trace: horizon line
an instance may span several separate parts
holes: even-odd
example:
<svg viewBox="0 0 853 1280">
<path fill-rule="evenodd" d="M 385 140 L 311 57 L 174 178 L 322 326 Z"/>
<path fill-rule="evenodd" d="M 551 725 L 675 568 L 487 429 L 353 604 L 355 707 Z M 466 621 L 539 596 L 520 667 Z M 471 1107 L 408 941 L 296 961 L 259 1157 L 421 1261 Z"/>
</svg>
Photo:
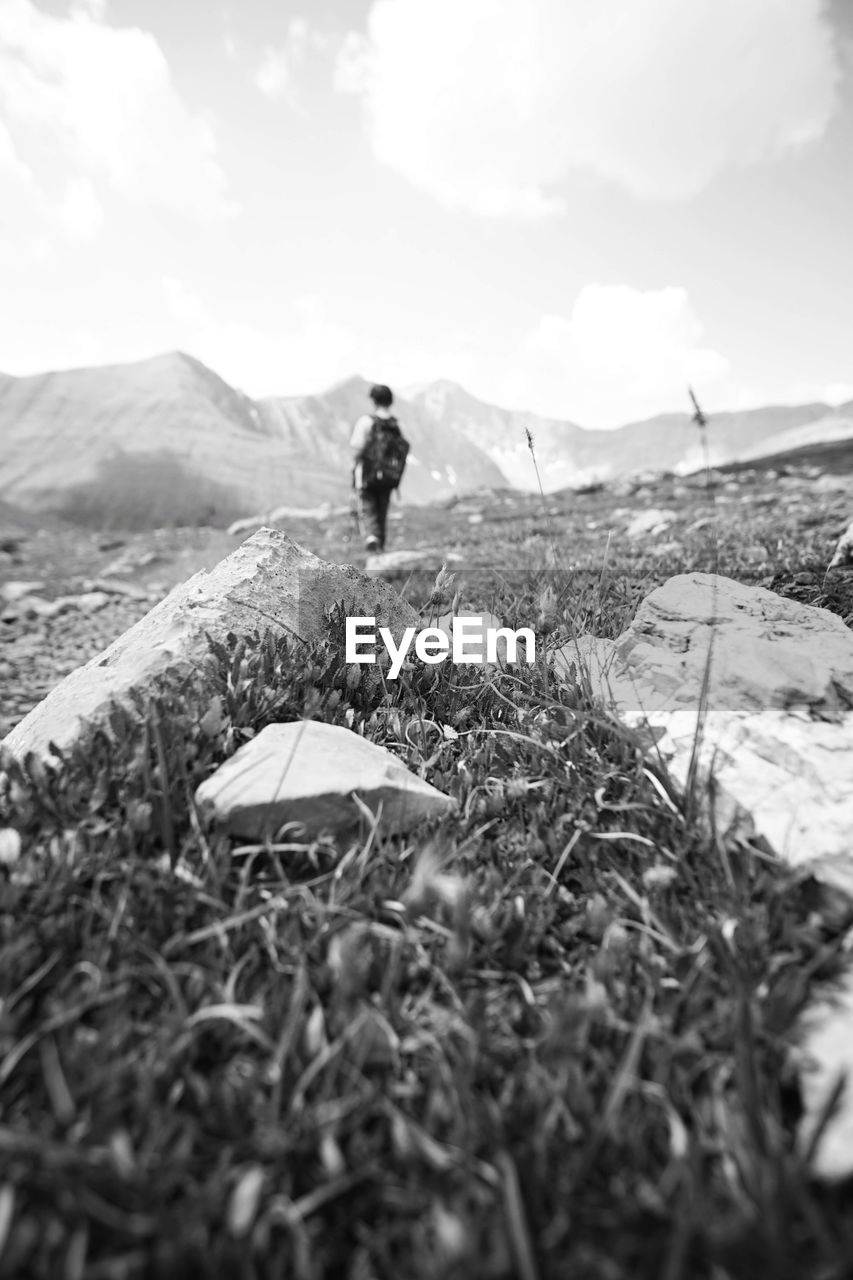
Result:
<svg viewBox="0 0 853 1280">
<path fill-rule="evenodd" d="M 357 382 L 370 386 L 372 382 L 357 371 L 334 380 L 321 391 L 279 393 L 257 396 L 230 382 L 199 357 L 179 348 L 171 348 L 151 355 L 125 360 L 110 360 L 98 363 L 46 369 L 24 374 L 10 374 L 0 368 L 0 377 L 16 381 L 60 375 L 128 368 L 177 357 L 200 366 L 233 390 L 256 402 L 267 400 L 300 400 L 323 397 L 350 383 Z M 457 389 L 486 407 L 514 414 L 527 414 L 547 422 L 568 426 L 587 433 L 611 433 L 667 418 L 693 419 L 694 415 L 690 410 L 662 410 L 642 418 L 637 418 L 608 427 L 583 426 L 572 418 L 559 417 L 522 407 L 514 407 L 483 399 L 455 380 L 440 376 L 431 379 L 405 384 L 403 391 L 394 393 L 394 398 L 410 404 L 404 391 L 413 386 L 423 390 L 441 384 Z M 744 414 L 780 409 L 817 408 L 834 412 L 853 402 L 853 398 L 835 403 L 827 401 L 768 402 L 744 408 L 720 408 L 708 411 L 706 416 L 710 419 L 724 415 Z M 685 383 L 685 399 L 689 401 L 689 386 Z"/>
</svg>

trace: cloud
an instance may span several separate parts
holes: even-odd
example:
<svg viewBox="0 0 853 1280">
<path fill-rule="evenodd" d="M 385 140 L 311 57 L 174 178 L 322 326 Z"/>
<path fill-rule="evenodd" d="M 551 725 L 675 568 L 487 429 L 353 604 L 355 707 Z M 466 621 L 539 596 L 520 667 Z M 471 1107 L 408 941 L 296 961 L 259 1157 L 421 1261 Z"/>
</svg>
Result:
<svg viewBox="0 0 853 1280">
<path fill-rule="evenodd" d="M 255 75 L 255 83 L 260 92 L 266 97 L 272 100 L 279 100 L 286 97 L 291 84 L 290 60 L 286 50 L 267 47 Z"/>
<path fill-rule="evenodd" d="M 103 20 L 106 15 L 108 0 L 75 0 L 71 7 L 71 12 L 72 16 L 81 16 L 94 18 L 99 21 Z"/>
<path fill-rule="evenodd" d="M 75 177 L 68 182 L 64 196 L 56 209 L 57 220 L 67 236 L 72 239 L 89 240 L 95 238 L 104 221 L 103 209 L 92 184 L 87 178 Z"/>
<path fill-rule="evenodd" d="M 586 426 L 607 427 L 667 410 L 684 410 L 688 384 L 698 392 L 723 393 L 729 386 L 730 368 L 725 356 L 703 344 L 703 329 L 685 290 L 674 286 L 645 292 L 627 286 L 592 283 L 580 290 L 569 315 L 545 315 L 521 340 L 497 391 L 501 401 L 557 417 L 573 419 Z"/>
<path fill-rule="evenodd" d="M 452 329 L 434 343 L 410 344 L 402 337 L 379 343 L 373 335 L 350 330 L 328 316 L 323 299 L 310 295 L 291 302 L 291 323 L 275 332 L 244 322 L 219 319 L 181 280 L 165 276 L 161 283 L 168 314 L 173 322 L 170 345 L 190 351 L 233 384 L 256 396 L 319 392 L 356 370 L 400 388 L 441 378 L 454 379 L 487 401 L 575 420 L 586 427 L 610 427 L 667 410 L 685 410 L 688 384 L 717 404 L 731 402 L 736 391 L 727 360 L 703 341 L 703 329 L 684 289 L 672 287 L 643 292 L 626 286 L 588 285 L 580 291 L 568 316 L 544 315 L 527 333 L 520 333 L 510 354 L 496 351 L 481 333 Z"/>
<path fill-rule="evenodd" d="M 30 155 L 37 157 L 52 183 L 58 170 L 66 172 L 66 180 L 78 183 L 71 197 L 81 218 L 82 181 L 104 184 L 135 203 L 162 206 L 192 218 L 207 219 L 234 211 L 226 197 L 226 179 L 217 158 L 215 138 L 209 124 L 187 108 L 173 84 L 168 64 L 154 36 L 138 29 L 107 27 L 96 19 L 104 6 L 94 3 L 75 6 L 69 19 L 43 13 L 29 0 L 0 0 L 0 103 L 17 155 L 29 162 Z M 88 198 L 89 222 L 93 221 L 94 200 Z"/>
<path fill-rule="evenodd" d="M 310 26 L 304 18 L 295 17 L 290 20 L 285 41 L 280 47 L 266 46 L 255 75 L 255 84 L 263 95 L 273 101 L 287 100 L 292 106 L 297 106 L 296 80 L 297 74 L 310 52 L 325 49 L 326 39 L 322 32 Z"/>
<path fill-rule="evenodd" d="M 83 367 L 102 362 L 106 357 L 101 339 L 83 327 L 73 332 L 61 324 L 54 324 L 48 316 L 35 323 L 25 320 L 18 315 L 4 315 L 0 308 L 0 372 L 22 377 L 51 370 L 59 370 Z"/>
<path fill-rule="evenodd" d="M 835 109 L 841 74 L 839 53 L 821 0 L 630 0 L 423 0 L 373 0 L 365 34 L 349 33 L 338 56 L 334 87 L 363 97 L 366 129 L 376 157 L 446 205 L 486 215 L 540 215 L 560 209 L 558 186 L 572 170 L 581 170 L 617 184 L 638 198 L 684 199 L 696 195 L 719 174 L 732 167 L 772 161 L 823 136 Z"/>
<path fill-rule="evenodd" d="M 221 321 L 181 280 L 165 276 L 161 282 L 168 313 L 173 322 L 173 345 L 192 353 L 233 385 L 256 397 L 286 394 L 317 393 L 356 370 L 363 353 L 355 336 L 343 326 L 328 317 L 322 300 L 314 296 L 297 297 L 291 304 L 292 322 L 287 328 L 272 331 L 250 323 L 235 320 Z"/>
</svg>

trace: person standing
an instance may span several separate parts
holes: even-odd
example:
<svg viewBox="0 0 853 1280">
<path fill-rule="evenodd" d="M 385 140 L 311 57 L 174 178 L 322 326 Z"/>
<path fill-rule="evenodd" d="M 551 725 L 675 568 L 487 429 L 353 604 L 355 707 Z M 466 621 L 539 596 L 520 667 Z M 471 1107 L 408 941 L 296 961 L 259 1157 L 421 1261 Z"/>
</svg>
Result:
<svg viewBox="0 0 853 1280">
<path fill-rule="evenodd" d="M 363 415 L 355 424 L 350 442 L 354 460 L 353 485 L 358 495 L 359 523 L 367 552 L 381 552 L 385 549 L 387 516 L 392 493 L 398 488 L 406 463 L 409 447 L 391 410 L 393 395 L 388 385 L 376 384 L 368 392 L 374 408 L 372 413 Z"/>
</svg>

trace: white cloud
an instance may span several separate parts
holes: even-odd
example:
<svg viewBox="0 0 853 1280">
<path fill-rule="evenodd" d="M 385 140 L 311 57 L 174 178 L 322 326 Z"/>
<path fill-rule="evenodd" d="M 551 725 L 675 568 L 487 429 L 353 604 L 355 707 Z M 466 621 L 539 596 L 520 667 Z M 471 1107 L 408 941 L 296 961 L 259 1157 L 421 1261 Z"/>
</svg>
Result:
<svg viewBox="0 0 853 1280">
<path fill-rule="evenodd" d="M 821 382 L 821 381 L 799 380 L 771 385 L 748 385 L 740 387 L 725 407 L 733 409 L 750 409 L 779 404 L 788 405 L 825 404 L 833 409 L 853 400 L 853 383 L 842 381 Z"/>
<path fill-rule="evenodd" d="M 557 417 L 569 417 L 586 426 L 608 427 L 668 410 L 684 410 L 688 385 L 718 395 L 729 387 L 730 364 L 720 353 L 702 343 L 702 327 L 684 289 L 671 287 L 643 292 L 627 286 L 589 284 L 580 291 L 569 316 L 545 315 L 521 341 L 497 392 L 501 401 Z"/>
<path fill-rule="evenodd" d="M 83 367 L 101 362 L 105 359 L 103 343 L 97 336 L 83 328 L 72 332 L 61 325 L 53 325 L 49 317 L 36 324 L 25 322 L 18 316 L 6 318 L 0 309 L 0 372 L 21 377 L 48 371 Z"/>
<path fill-rule="evenodd" d="M 286 50 L 267 47 L 264 51 L 263 57 L 255 75 L 256 86 L 265 97 L 276 100 L 286 97 L 291 84 L 290 61 Z"/>
<path fill-rule="evenodd" d="M 164 276 L 162 284 L 168 312 L 174 322 L 172 344 L 196 356 L 230 383 L 255 397 L 320 392 L 357 369 L 363 352 L 355 336 L 343 326 L 328 317 L 322 300 L 312 296 L 297 298 L 291 304 L 293 322 L 286 328 L 274 332 L 243 321 L 220 321 L 180 280 Z"/>
<path fill-rule="evenodd" d="M 726 168 L 772 160 L 822 136 L 834 111 L 841 71 L 838 53 L 820 0 L 630 0 L 373 0 L 365 37 L 351 32 L 340 49 L 335 88 L 363 95 L 367 130 L 377 158 L 447 205 L 459 205 L 483 214 L 539 214 L 557 208 L 553 190 L 574 168 L 591 172 L 645 199 L 693 197 Z"/>
<path fill-rule="evenodd" d="M 199 330 L 203 330 L 212 326 L 213 322 L 207 310 L 200 300 L 189 290 L 181 280 L 170 276 L 164 276 L 161 281 L 162 288 L 170 316 Z"/>
<path fill-rule="evenodd" d="M 96 236 L 104 221 L 103 209 L 90 180 L 80 177 L 74 177 L 68 182 L 64 196 L 56 209 L 57 220 L 68 237 L 73 239 L 90 240 Z"/>
<path fill-rule="evenodd" d="M 588 285 L 580 292 L 568 316 L 546 315 L 528 332 L 520 335 L 508 359 L 479 333 L 461 330 L 444 333 L 439 342 L 414 344 L 404 339 L 379 342 L 370 333 L 353 331 L 329 317 L 323 300 L 314 295 L 293 299 L 290 324 L 274 331 L 246 322 L 219 319 L 188 287 L 175 277 L 163 277 L 161 284 L 171 327 L 159 343 L 188 350 L 235 385 L 255 396 L 320 392 L 354 371 L 381 379 L 398 388 L 442 378 L 453 379 L 487 401 L 574 420 L 585 426 L 614 426 L 666 410 L 685 410 L 688 384 L 718 404 L 730 402 L 736 390 L 725 358 L 702 341 L 702 327 L 683 288 L 668 288 L 644 292 L 625 286 Z"/>
<path fill-rule="evenodd" d="M 108 0 L 75 0 L 71 7 L 71 12 L 72 16 L 78 16 L 89 17 L 99 21 L 103 20 L 106 15 Z"/>
<path fill-rule="evenodd" d="M 95 20 L 103 6 L 91 3 L 64 19 L 42 12 L 29 0 L 0 0 L 0 103 L 17 153 L 28 159 L 30 152 L 48 161 L 50 180 L 55 181 L 57 168 L 72 179 L 84 176 L 92 182 L 102 181 L 136 203 L 161 205 L 194 218 L 213 218 L 234 210 L 226 199 L 224 174 L 216 157 L 215 140 L 210 126 L 186 107 L 173 84 L 166 59 L 153 36 L 138 29 L 108 27 Z"/>
<path fill-rule="evenodd" d="M 326 43 L 325 37 L 319 30 L 312 28 L 304 18 L 294 16 L 289 23 L 286 39 L 280 47 L 266 46 L 255 75 L 255 83 L 260 92 L 272 101 L 287 100 L 293 106 L 297 106 L 296 77 L 298 71 L 311 51 L 322 50 Z"/>
</svg>

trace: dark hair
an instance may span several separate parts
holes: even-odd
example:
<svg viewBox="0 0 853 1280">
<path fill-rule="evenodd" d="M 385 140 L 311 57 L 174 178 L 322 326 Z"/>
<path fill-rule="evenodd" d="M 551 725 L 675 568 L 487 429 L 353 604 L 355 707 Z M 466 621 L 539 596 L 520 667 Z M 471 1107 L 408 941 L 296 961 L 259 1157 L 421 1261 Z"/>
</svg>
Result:
<svg viewBox="0 0 853 1280">
<path fill-rule="evenodd" d="M 377 384 L 372 387 L 369 393 L 370 397 L 376 406 L 386 408 L 390 407 L 393 402 L 393 394 L 388 386 L 381 384 Z"/>
</svg>

